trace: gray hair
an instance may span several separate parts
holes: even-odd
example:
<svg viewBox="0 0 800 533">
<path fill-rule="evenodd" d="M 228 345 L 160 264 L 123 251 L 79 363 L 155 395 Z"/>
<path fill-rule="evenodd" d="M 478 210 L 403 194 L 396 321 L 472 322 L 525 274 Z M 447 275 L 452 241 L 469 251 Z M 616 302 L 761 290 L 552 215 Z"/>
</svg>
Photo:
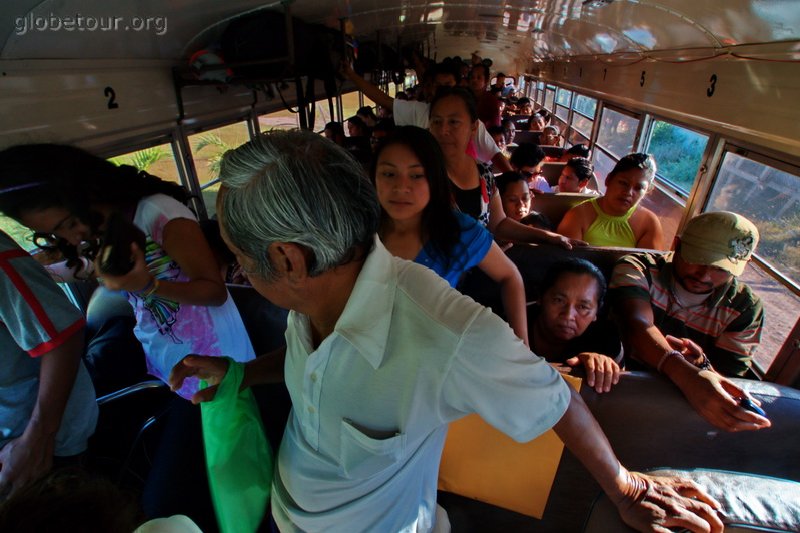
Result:
<svg viewBox="0 0 800 533">
<path fill-rule="evenodd" d="M 276 273 L 266 251 L 273 242 L 286 242 L 298 244 L 312 253 L 308 263 L 309 275 L 315 276 L 354 259 L 360 248 L 365 255 L 372 249 L 380 218 L 380 208 L 375 190 L 367 178 L 362 167 L 343 149 L 324 137 L 307 131 L 275 131 L 264 134 L 225 154 L 221 163 L 220 179 L 223 186 L 219 200 L 221 207 L 220 219 L 231 242 L 257 264 L 257 274 L 267 280 L 275 278 Z"/>
</svg>

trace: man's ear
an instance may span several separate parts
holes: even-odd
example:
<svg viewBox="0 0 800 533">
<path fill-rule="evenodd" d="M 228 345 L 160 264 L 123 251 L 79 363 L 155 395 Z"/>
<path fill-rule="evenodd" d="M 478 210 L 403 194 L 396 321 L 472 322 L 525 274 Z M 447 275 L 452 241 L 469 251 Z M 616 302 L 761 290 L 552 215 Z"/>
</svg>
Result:
<svg viewBox="0 0 800 533">
<path fill-rule="evenodd" d="M 268 251 L 270 260 L 272 261 L 279 273 L 286 276 L 290 282 L 295 282 L 300 281 L 308 277 L 308 261 L 306 255 L 301 247 L 294 243 L 275 242 L 271 244 Z"/>
</svg>

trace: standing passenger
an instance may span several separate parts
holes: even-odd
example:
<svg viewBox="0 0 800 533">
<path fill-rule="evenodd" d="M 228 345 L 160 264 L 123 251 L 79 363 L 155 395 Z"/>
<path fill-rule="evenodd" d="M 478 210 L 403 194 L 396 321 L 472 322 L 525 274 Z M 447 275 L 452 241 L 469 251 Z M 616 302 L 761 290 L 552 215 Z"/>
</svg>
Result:
<svg viewBox="0 0 800 533">
<path fill-rule="evenodd" d="M 499 285 L 507 318 L 515 333 L 527 344 L 527 327 L 524 284 L 516 266 L 505 256 L 488 231 L 474 219 L 454 209 L 450 185 L 441 150 L 429 131 L 412 126 L 400 128 L 380 146 L 371 176 L 376 187 L 381 208 L 380 238 L 388 250 L 395 256 L 414 261 L 429 267 L 455 287 L 464 273 L 476 265 Z"/>
<path fill-rule="evenodd" d="M 294 406 L 276 461 L 272 490 L 272 512 L 280 531 L 448 531 L 446 512 L 436 505 L 438 467 L 449 423 L 473 412 L 518 441 L 528 441 L 552 426 L 570 450 L 580 459 L 617 506 L 624 520 L 637 529 L 650 531 L 679 526 L 720 533 L 723 525 L 713 509 L 719 506 L 696 485 L 673 478 L 656 478 L 628 471 L 621 465 L 579 394 L 566 385 L 554 369 L 530 351 L 496 315 L 456 291 L 427 268 L 392 256 L 374 236 L 379 228 L 380 208 L 375 191 L 361 171 L 340 149 L 310 133 L 272 131 L 224 155 L 218 206 L 223 235 L 261 294 L 290 310 L 283 365 L 266 356 L 245 365 L 243 386 L 284 377 Z M 216 385 L 229 368 L 224 359 L 189 356 L 174 369 L 171 381 L 176 388 L 187 375 L 201 376 Z M 197 393 L 195 402 L 213 398 L 216 386 Z"/>
</svg>

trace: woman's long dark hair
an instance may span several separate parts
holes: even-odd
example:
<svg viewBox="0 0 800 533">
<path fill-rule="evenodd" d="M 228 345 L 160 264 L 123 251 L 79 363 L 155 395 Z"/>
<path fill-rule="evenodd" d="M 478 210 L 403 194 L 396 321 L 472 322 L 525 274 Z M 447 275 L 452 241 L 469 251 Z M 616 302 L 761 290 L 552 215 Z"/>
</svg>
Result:
<svg viewBox="0 0 800 533">
<path fill-rule="evenodd" d="M 188 191 L 180 185 L 163 180 L 129 165 L 118 166 L 76 147 L 52 144 L 30 144 L 11 147 L 0 152 L 0 212 L 18 221 L 26 212 L 56 207 L 64 208 L 88 225 L 95 234 L 103 218 L 91 208 L 94 204 L 109 204 L 120 209 L 133 208 L 141 198 L 158 193 L 166 194 L 185 204 L 191 197 Z M 60 239 L 55 245 L 66 257 L 70 266 L 76 265 L 77 250 Z"/>
<path fill-rule="evenodd" d="M 445 165 L 444 156 L 438 143 L 429 131 L 415 126 L 403 126 L 395 129 L 391 135 L 387 136 L 377 149 L 370 174 L 371 182 L 375 184 L 378 160 L 383 150 L 392 145 L 403 145 L 412 151 L 418 158 L 424 169 L 430 192 L 430 200 L 423 210 L 421 222 L 424 235 L 435 251 L 449 268 L 453 252 L 460 239 L 461 228 L 455 213 L 450 181 Z M 381 228 L 385 225 L 390 217 L 381 206 Z"/>
</svg>

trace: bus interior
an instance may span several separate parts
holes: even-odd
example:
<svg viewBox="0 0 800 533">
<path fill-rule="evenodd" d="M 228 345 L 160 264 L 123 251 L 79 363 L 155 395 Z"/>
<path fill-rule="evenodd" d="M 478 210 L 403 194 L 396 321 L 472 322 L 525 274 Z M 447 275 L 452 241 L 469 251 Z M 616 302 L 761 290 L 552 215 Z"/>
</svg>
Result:
<svg viewBox="0 0 800 533">
<path fill-rule="evenodd" d="M 93 153 L 184 185 L 194 196 L 193 207 L 200 220 L 214 217 L 221 154 L 270 129 L 300 128 L 320 132 L 329 121 L 345 122 L 359 107 L 374 104 L 339 74 L 339 61 L 352 61 L 358 73 L 393 96 L 418 84 L 413 57 L 489 61 L 492 81 L 502 71 L 518 96 L 551 113 L 565 146 L 588 144 L 602 194 L 605 174 L 628 152 L 650 152 L 658 161 L 656 187 L 642 203 L 660 218 L 668 246 L 690 218 L 707 211 L 731 210 L 751 218 L 762 235 L 757 251 L 742 277 L 765 303 L 766 327 L 744 387 L 762 401 L 774 425 L 769 431 L 731 434 L 714 430 L 694 412 L 671 384 L 645 372 L 630 372 L 607 398 L 584 388 L 581 392 L 623 461 L 635 468 L 714 469 L 800 482 L 800 238 L 800 3 L 795 0 L 736 0 L 705 2 L 682 0 L 527 0 L 481 1 L 289 0 L 280 2 L 187 0 L 121 2 L 90 0 L 8 0 L 0 6 L 0 147 L 48 142 L 76 145 Z M 536 518 L 443 490 L 438 500 L 448 511 L 454 531 L 625 531 L 599 515 L 602 502 L 592 505 L 600 489 L 567 452 L 561 459 L 544 516 Z M 152 382 L 102 397 L 99 453 L 130 486 L 147 477 L 148 453 L 170 394 Z M 266 350 L 281 340 L 287 314 L 249 290 L 230 289 L 255 344 Z M 269 53 L 228 61 L 223 53 L 233 25 L 264 14 L 262 31 L 271 35 Z M 523 275 L 531 300 L 545 268 L 565 251 L 536 245 L 512 248 L 508 253 Z M 269 432 L 276 447 L 289 405 L 280 388 L 263 393 L 283 411 Z M 466 289 L 477 301 L 496 308 L 498 289 L 479 280 Z M 608 273 L 622 251 L 578 250 Z M 790 483 L 777 489 L 800 521 L 800 490 Z M 85 311 L 94 286 L 74 283 L 64 288 Z M 30 251 L 29 231 L 4 217 L 1 227 Z M 567 207 L 544 198 L 541 206 L 560 217 Z M 736 480 L 718 481 L 721 492 L 736 490 Z"/>
</svg>

